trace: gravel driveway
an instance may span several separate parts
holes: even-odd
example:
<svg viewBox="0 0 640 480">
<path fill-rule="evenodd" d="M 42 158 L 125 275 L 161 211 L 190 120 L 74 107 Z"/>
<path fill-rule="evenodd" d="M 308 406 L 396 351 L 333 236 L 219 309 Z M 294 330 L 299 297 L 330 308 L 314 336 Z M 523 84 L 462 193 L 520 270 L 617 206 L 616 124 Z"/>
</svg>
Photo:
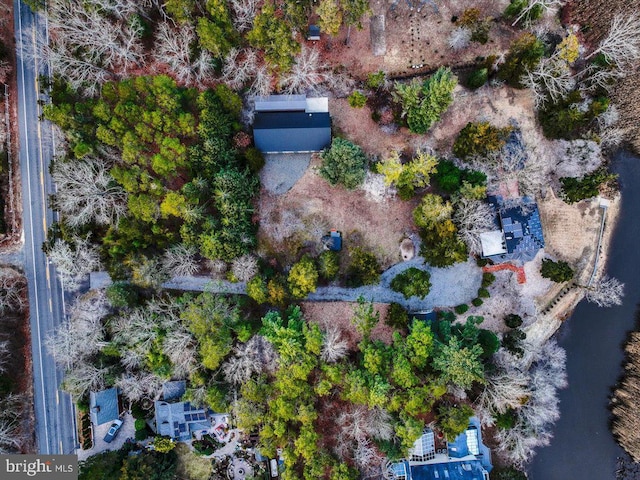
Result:
<svg viewBox="0 0 640 480">
<path fill-rule="evenodd" d="M 422 257 L 416 257 L 411 260 L 397 264 L 381 274 L 380 284 L 353 288 L 337 287 L 331 286 L 319 288 L 306 299 L 310 301 L 356 301 L 361 295 L 367 300 L 384 303 L 396 302 L 401 304 L 411 311 L 427 310 L 436 307 L 450 307 L 469 302 L 475 297 L 482 280 L 482 271 L 473 260 L 456 264 L 447 268 L 437 268 L 425 265 Z M 431 275 L 432 290 L 423 300 L 413 297 L 407 300 L 399 293 L 392 291 L 389 286 L 392 279 L 400 273 L 410 267 L 414 267 L 429 271 Z M 166 288 L 182 290 L 207 291 L 214 293 L 229 293 L 240 294 L 245 293 L 246 284 L 242 282 L 234 283 L 226 281 L 219 281 L 213 282 L 207 277 L 178 277 L 162 285 Z"/>
<path fill-rule="evenodd" d="M 276 194 L 281 194 L 285 193 L 292 188 L 297 181 L 302 177 L 309 165 L 312 153 L 287 153 L 285 154 L 265 154 L 265 164 L 260 173 L 260 178 L 262 186 L 271 193 Z"/>
</svg>

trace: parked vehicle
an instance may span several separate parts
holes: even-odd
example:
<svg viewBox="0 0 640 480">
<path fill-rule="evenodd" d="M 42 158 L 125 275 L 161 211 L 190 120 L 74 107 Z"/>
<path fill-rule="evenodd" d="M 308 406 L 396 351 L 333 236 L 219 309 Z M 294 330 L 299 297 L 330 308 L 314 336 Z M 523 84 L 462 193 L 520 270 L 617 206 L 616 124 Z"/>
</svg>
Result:
<svg viewBox="0 0 640 480">
<path fill-rule="evenodd" d="M 112 424 L 109 429 L 104 439 L 105 442 L 110 443 L 117 435 L 123 423 L 123 421 L 119 419 L 116 419 Z"/>
</svg>

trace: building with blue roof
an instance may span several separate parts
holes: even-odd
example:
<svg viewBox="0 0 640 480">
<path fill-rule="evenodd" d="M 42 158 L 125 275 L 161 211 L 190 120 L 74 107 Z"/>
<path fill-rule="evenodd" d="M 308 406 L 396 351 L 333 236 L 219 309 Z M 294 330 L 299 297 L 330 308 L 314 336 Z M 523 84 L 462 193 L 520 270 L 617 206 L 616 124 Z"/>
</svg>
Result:
<svg viewBox="0 0 640 480">
<path fill-rule="evenodd" d="M 536 202 L 528 197 L 523 197 L 506 201 L 501 197 L 488 197 L 496 212 L 496 219 L 501 229 L 480 234 L 483 258 L 487 258 L 497 263 L 512 261 L 524 263 L 533 260 L 539 250 L 545 246 L 540 215 Z"/>
<path fill-rule="evenodd" d="M 118 392 L 116 387 L 96 392 L 91 390 L 90 395 L 89 403 L 90 411 L 90 418 L 92 423 L 96 426 L 111 422 L 119 418 Z"/>
<path fill-rule="evenodd" d="M 188 402 L 168 403 L 164 401 L 155 401 L 155 414 L 156 430 L 159 435 L 167 436 L 175 440 L 182 441 L 190 440 L 193 434 L 200 433 L 204 434 L 210 432 L 212 425 L 210 417 L 213 412 L 195 406 Z"/>
<path fill-rule="evenodd" d="M 436 479 L 459 480 L 490 480 L 488 475 L 492 468 L 490 451 L 482 442 L 479 420 L 475 417 L 471 417 L 468 429 L 451 442 L 447 443 L 447 449 L 436 449 L 435 435 L 432 430 L 426 429 L 423 434 L 409 451 L 409 458 L 389 465 L 389 470 L 396 480 L 431 480 Z"/>
<path fill-rule="evenodd" d="M 255 99 L 255 113 L 253 125 L 254 142 L 257 149 L 264 153 L 287 153 L 318 152 L 329 146 L 331 142 L 331 123 L 328 108 L 328 98 L 324 97 L 314 98 L 307 98 L 303 95 L 273 95 L 266 97 L 259 97 Z"/>
</svg>

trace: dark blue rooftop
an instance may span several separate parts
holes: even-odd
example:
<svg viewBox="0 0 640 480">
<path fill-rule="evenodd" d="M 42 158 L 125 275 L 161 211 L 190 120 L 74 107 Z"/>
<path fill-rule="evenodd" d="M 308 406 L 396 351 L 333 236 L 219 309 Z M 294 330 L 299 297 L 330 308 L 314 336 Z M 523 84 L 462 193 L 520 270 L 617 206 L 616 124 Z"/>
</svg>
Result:
<svg viewBox="0 0 640 480">
<path fill-rule="evenodd" d="M 421 465 L 417 465 L 411 466 L 411 480 L 432 480 L 437 479 L 460 480 L 487 480 L 489 476 L 485 476 L 484 470 L 479 460 L 466 460 L 464 461 L 457 461 L 445 463 L 440 463 Z"/>
<path fill-rule="evenodd" d="M 90 415 L 92 423 L 96 425 L 101 425 L 105 423 L 111 422 L 119 417 L 118 397 L 117 388 L 114 387 L 109 389 L 96 392 L 90 392 Z"/>
<path fill-rule="evenodd" d="M 489 201 L 494 204 L 498 212 L 499 221 L 504 235 L 504 247 L 508 252 L 489 257 L 498 262 L 517 260 L 524 262 L 532 260 L 540 249 L 545 246 L 540 215 L 536 202 L 527 196 L 519 199 L 506 201 L 499 197 L 489 197 Z"/>
<path fill-rule="evenodd" d="M 313 152 L 320 151 L 329 146 L 331 142 L 331 132 L 330 117 L 328 112 L 317 112 L 311 113 L 302 111 L 295 111 L 265 112 L 261 111 L 255 113 L 253 131 L 256 148 L 265 153 L 288 152 Z"/>
</svg>

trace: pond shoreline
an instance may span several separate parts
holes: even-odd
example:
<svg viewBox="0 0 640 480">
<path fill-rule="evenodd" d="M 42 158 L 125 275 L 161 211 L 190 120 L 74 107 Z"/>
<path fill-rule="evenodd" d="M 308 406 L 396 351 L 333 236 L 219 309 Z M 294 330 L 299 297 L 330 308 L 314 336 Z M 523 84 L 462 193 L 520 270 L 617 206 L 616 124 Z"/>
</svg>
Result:
<svg viewBox="0 0 640 480">
<path fill-rule="evenodd" d="M 570 386 L 559 393 L 561 416 L 554 428 L 554 438 L 549 446 L 540 450 L 528 469 L 530 480 L 615 480 L 618 467 L 618 458 L 626 456 L 615 441 L 610 429 L 609 397 L 622 372 L 624 356 L 623 347 L 630 330 L 635 328 L 635 310 L 640 297 L 640 250 L 638 246 L 640 227 L 636 213 L 640 205 L 640 191 L 635 187 L 640 181 L 640 159 L 631 152 L 621 151 L 614 155 L 612 163 L 613 170 L 620 175 L 621 192 L 620 213 L 609 243 L 602 248 L 606 255 L 602 264 L 608 273 L 626 283 L 624 300 L 621 306 L 605 309 L 584 302 L 579 304 L 569 319 L 562 323 L 556 335 L 560 345 L 567 350 L 567 372 Z"/>
</svg>

